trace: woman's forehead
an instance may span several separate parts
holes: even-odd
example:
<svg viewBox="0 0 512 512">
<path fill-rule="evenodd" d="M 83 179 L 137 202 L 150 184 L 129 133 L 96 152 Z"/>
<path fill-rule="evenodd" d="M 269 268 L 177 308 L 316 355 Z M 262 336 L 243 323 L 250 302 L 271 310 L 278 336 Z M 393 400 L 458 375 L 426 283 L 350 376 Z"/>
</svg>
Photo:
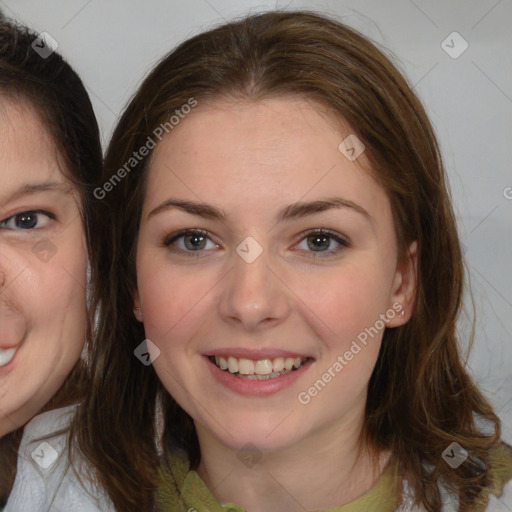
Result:
<svg viewBox="0 0 512 512">
<path fill-rule="evenodd" d="M 2 192 L 7 193 L 8 189 L 22 185 L 37 186 L 48 184 L 57 184 L 62 188 L 70 186 L 61 169 L 62 163 L 57 149 L 50 135 L 35 110 L 28 104 L 17 102 L 2 101 L 0 112 L 0 173 L 2 185 Z"/>
<path fill-rule="evenodd" d="M 151 158 L 150 167 L 176 167 L 177 161 L 182 165 L 192 164 L 195 168 L 200 167 L 209 168 L 211 173 L 216 168 L 230 169 L 239 175 L 245 171 L 259 174 L 265 172 L 276 176 L 289 169 L 298 178 L 303 167 L 327 170 L 342 160 L 357 166 L 367 163 L 363 152 L 358 152 L 357 158 L 350 159 L 341 143 L 349 137 L 355 137 L 350 131 L 305 100 L 277 98 L 256 102 L 210 104 L 203 107 L 200 105 L 176 126 L 158 145 Z"/>
<path fill-rule="evenodd" d="M 355 144 L 356 136 L 342 129 L 324 112 L 318 112 L 310 102 L 293 98 L 276 98 L 262 102 L 243 102 L 208 105 L 202 110 L 201 105 L 158 145 L 151 159 L 146 194 L 146 213 L 171 195 L 194 200 L 200 199 L 238 210 L 252 204 L 274 208 L 301 200 L 316 200 L 339 195 L 349 201 L 363 203 L 360 207 L 370 210 L 387 208 L 385 192 L 365 169 L 368 165 L 362 147 Z M 352 153 L 346 151 L 346 144 L 354 146 Z M 351 158 L 357 148 L 359 154 Z"/>
</svg>

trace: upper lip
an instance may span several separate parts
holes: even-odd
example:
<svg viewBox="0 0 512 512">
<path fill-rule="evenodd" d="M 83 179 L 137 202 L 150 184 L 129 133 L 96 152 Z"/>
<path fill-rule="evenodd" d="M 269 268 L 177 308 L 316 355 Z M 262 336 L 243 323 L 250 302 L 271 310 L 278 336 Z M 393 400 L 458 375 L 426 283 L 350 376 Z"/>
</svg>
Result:
<svg viewBox="0 0 512 512">
<path fill-rule="evenodd" d="M 253 360 L 275 359 L 279 357 L 288 358 L 308 358 L 312 357 L 300 353 L 272 348 L 251 349 L 239 348 L 232 347 L 234 348 L 220 348 L 211 350 L 204 354 L 209 357 L 213 356 L 226 357 L 231 356 L 239 359 L 242 358 Z"/>
<path fill-rule="evenodd" d="M 25 332 L 21 333 L 19 332 L 14 334 L 12 333 L 4 333 L 3 338 L 0 334 L 0 349 L 6 350 L 14 348 L 18 348 L 22 344 L 26 334 Z"/>
<path fill-rule="evenodd" d="M 8 316 L 0 315 L 0 324 L 3 326 L 0 330 L 0 348 L 6 350 L 19 347 L 23 342 L 27 334 L 27 329 L 23 321 L 19 318 L 13 318 Z"/>
<path fill-rule="evenodd" d="M 0 349 L 3 350 L 16 349 L 20 346 L 18 345 L 20 344 L 12 345 L 7 346 L 6 344 L 2 344 L 0 341 Z"/>
<path fill-rule="evenodd" d="M 18 348 L 21 343 L 20 342 L 12 343 L 13 342 L 9 343 L 0 341 L 0 349 L 7 350 L 14 348 Z"/>
</svg>

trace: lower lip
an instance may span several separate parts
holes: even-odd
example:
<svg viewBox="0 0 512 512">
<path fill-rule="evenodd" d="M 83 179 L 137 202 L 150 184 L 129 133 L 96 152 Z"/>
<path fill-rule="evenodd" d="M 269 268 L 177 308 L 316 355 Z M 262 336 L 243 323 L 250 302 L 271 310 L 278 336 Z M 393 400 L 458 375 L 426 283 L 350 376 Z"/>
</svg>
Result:
<svg viewBox="0 0 512 512">
<path fill-rule="evenodd" d="M 207 356 L 205 356 L 206 362 L 216 380 L 231 390 L 240 394 L 258 396 L 264 396 L 276 393 L 290 386 L 308 370 L 313 361 L 310 359 L 303 364 L 299 369 L 275 378 L 264 380 L 247 379 L 238 377 L 217 367 Z"/>
</svg>

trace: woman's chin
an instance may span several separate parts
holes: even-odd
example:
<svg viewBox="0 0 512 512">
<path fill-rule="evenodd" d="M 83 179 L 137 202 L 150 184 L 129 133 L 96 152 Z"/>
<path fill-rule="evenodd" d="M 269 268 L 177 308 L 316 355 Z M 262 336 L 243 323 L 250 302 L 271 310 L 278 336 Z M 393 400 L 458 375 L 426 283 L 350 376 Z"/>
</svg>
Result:
<svg viewBox="0 0 512 512">
<path fill-rule="evenodd" d="M 228 449 L 237 452 L 254 451 L 264 453 L 278 452 L 286 449 L 294 444 L 298 441 L 297 434 L 299 434 L 297 426 L 280 424 L 283 420 L 282 417 L 278 419 L 274 418 L 272 422 L 248 416 L 241 421 L 236 419 L 229 423 L 225 423 L 226 428 L 219 427 L 219 425 L 211 426 L 207 436 L 200 435 L 200 441 L 207 442 L 208 437 L 213 436 L 223 445 Z"/>
</svg>

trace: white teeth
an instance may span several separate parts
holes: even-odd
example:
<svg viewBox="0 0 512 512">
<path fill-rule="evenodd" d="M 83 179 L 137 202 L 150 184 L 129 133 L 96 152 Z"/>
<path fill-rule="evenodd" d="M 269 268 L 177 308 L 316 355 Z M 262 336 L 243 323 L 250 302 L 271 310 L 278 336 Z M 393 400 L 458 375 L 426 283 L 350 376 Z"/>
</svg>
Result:
<svg viewBox="0 0 512 512">
<path fill-rule="evenodd" d="M 237 373 L 238 371 L 238 360 L 235 358 L 231 356 L 229 356 L 228 361 L 228 369 L 230 373 Z"/>
<path fill-rule="evenodd" d="M 228 364 L 227 360 L 223 357 L 220 357 L 216 356 L 215 359 L 216 363 L 222 370 L 226 370 L 228 368 Z"/>
<path fill-rule="evenodd" d="M 255 374 L 260 375 L 267 375 L 271 373 L 272 373 L 273 368 L 272 361 L 268 359 L 263 359 L 265 360 L 258 360 L 255 365 L 254 372 Z"/>
<path fill-rule="evenodd" d="M 274 364 L 272 365 L 272 369 L 276 372 L 282 372 L 284 369 L 284 357 L 276 357 L 274 360 Z"/>
<path fill-rule="evenodd" d="M 248 359 L 242 358 L 240 358 L 238 362 L 238 372 L 241 374 L 245 375 L 254 374 L 255 372 L 255 366 L 254 361 Z"/>
<path fill-rule="evenodd" d="M 5 349 L 1 349 L 0 347 L 0 367 L 6 366 L 7 364 L 11 362 L 15 355 L 17 350 L 17 348 Z"/>
<path fill-rule="evenodd" d="M 276 372 L 280 372 L 284 370 L 285 366 L 284 358 L 280 357 L 277 358 L 273 360 L 273 371 Z"/>
<path fill-rule="evenodd" d="M 294 358 L 290 357 L 286 358 L 280 357 L 273 359 L 263 359 L 255 361 L 244 358 L 236 358 L 232 356 L 215 356 L 212 360 L 214 359 L 216 365 L 223 370 L 227 370 L 231 373 L 247 376 L 278 376 L 282 372 L 286 373 L 290 372 L 293 368 L 298 369 L 307 359 L 298 357 Z"/>
</svg>

